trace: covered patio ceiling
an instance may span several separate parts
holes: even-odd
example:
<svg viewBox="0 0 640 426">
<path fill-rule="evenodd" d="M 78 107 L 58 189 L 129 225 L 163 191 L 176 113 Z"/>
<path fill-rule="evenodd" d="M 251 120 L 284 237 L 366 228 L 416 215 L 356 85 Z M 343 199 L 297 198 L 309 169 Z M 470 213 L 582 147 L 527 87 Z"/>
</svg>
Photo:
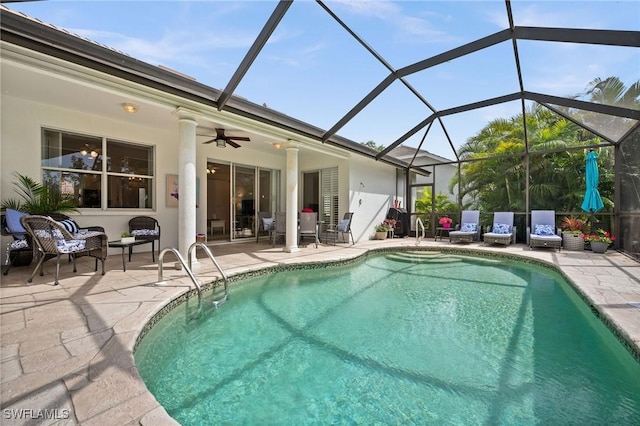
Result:
<svg viewBox="0 0 640 426">
<path fill-rule="evenodd" d="M 168 67 L 153 66 L 115 50 L 49 26 L 44 34 L 40 24 L 2 10 L 2 39 L 216 108 L 220 112 L 236 115 L 422 173 L 425 165 L 393 158 L 393 149 L 399 146 L 427 151 L 434 154 L 433 164 L 465 161 L 459 149 L 491 119 L 522 116 L 524 155 L 530 151 L 524 121 L 537 104 L 577 124 L 601 139 L 601 145 L 617 144 L 640 125 L 639 99 L 588 99 L 579 92 L 594 79 L 615 76 L 630 86 L 640 86 L 640 14 L 639 2 L 529 2 L 508 0 L 483 2 L 326 2 L 320 1 L 236 2 L 237 7 L 251 7 L 256 21 L 262 23 L 249 47 L 240 56 L 238 48 L 225 57 L 217 50 L 215 56 L 200 58 L 211 66 L 210 76 L 195 79 L 179 73 L 190 73 L 167 57 Z M 291 46 L 304 36 L 311 43 L 330 46 L 322 61 L 300 53 L 301 59 L 314 67 L 281 65 L 281 76 L 267 80 L 267 67 L 273 67 L 278 46 L 286 42 Z M 27 13 L 49 23 L 53 16 L 35 16 L 39 9 L 57 2 L 15 2 L 11 7 L 22 11 L 28 3 Z M 217 9 L 220 2 L 193 2 L 200 11 Z M 396 27 L 420 24 L 420 30 L 402 32 Z M 541 57 L 548 61 L 546 69 L 535 60 Z M 380 148 L 376 150 L 361 144 L 370 141 Z M 95 38 L 100 39 L 97 16 Z M 437 24 L 447 21 L 446 32 Z M 214 127 L 216 122 L 207 122 L 205 127 Z M 636 13 L 631 20 L 620 18 Z M 126 1 L 118 4 L 125 11 Z M 602 117 L 620 117 L 613 121 Z M 298 73 L 309 76 L 300 80 Z"/>
</svg>

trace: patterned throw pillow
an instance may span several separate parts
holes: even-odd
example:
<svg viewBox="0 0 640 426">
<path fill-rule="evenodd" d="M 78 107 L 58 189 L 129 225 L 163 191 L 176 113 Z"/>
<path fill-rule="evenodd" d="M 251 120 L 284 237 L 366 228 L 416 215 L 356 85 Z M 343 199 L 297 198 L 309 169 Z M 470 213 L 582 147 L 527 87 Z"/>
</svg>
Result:
<svg viewBox="0 0 640 426">
<path fill-rule="evenodd" d="M 135 236 L 155 236 L 159 235 L 157 230 L 145 229 L 136 229 L 138 230 L 133 230 L 131 233 Z"/>
<path fill-rule="evenodd" d="M 476 232 L 477 230 L 477 224 L 475 223 L 462 223 L 462 225 L 460 231 L 465 232 Z"/>
<path fill-rule="evenodd" d="M 337 227 L 337 232 L 347 232 L 349 221 L 348 219 L 343 219 L 345 220 L 341 220 Z"/>
<path fill-rule="evenodd" d="M 58 224 L 60 225 L 69 232 L 73 235 L 77 233 L 79 228 L 73 219 L 64 219 L 66 220 L 59 221 Z"/>
<path fill-rule="evenodd" d="M 511 232 L 510 227 L 508 224 L 494 223 L 492 232 L 496 234 L 510 234 Z"/>
<path fill-rule="evenodd" d="M 554 230 L 552 225 L 544 225 L 536 224 L 534 229 L 534 233 L 535 235 L 546 236 L 551 236 L 555 235 Z"/>
</svg>

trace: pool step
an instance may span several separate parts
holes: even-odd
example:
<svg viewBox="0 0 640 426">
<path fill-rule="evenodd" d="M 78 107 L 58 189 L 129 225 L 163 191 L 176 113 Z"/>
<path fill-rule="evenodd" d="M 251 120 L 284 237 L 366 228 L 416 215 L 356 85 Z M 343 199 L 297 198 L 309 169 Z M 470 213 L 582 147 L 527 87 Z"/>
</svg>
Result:
<svg viewBox="0 0 640 426">
<path fill-rule="evenodd" d="M 387 254 L 385 257 L 390 260 L 402 262 L 415 263 L 428 262 L 441 255 L 441 252 L 437 251 L 411 251 L 409 252 L 403 252 Z"/>
</svg>

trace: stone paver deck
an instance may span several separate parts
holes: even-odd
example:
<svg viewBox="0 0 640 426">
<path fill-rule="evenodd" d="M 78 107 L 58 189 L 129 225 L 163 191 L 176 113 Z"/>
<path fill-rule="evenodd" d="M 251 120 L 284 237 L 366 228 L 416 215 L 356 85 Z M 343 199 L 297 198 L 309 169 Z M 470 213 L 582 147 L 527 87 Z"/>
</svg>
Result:
<svg viewBox="0 0 640 426">
<path fill-rule="evenodd" d="M 74 275 L 71 265 L 61 265 L 60 286 L 52 286 L 55 262 L 46 262 L 44 277 L 36 276 L 31 284 L 25 283 L 32 267 L 12 268 L 7 276 L 2 276 L 0 291 L 0 342 L 1 374 L 0 399 L 3 425 L 47 424 L 118 425 L 161 425 L 176 424 L 147 390 L 135 367 L 133 349 L 137 336 L 153 314 L 170 301 L 193 287 L 184 271 L 173 269 L 174 259 L 168 254 L 165 259 L 164 276 L 169 285 L 156 286 L 158 272 L 148 253 L 136 253 L 124 273 L 120 255 L 109 255 L 106 276 L 93 272 L 93 261 L 78 260 L 78 272 Z M 614 251 L 599 256 L 590 252 L 556 251 L 545 249 L 531 251 L 525 246 L 492 247 L 479 244 L 453 244 L 446 242 L 422 241 L 419 247 L 429 249 L 459 248 L 524 256 L 557 265 L 602 317 L 608 319 L 636 351 L 640 351 L 640 263 Z M 210 247 L 222 268 L 230 275 L 280 264 L 337 260 L 356 257 L 371 249 L 396 246 L 416 247 L 415 239 L 399 239 L 362 242 L 355 245 L 320 246 L 317 250 L 311 243 L 296 253 L 284 253 L 281 247 L 272 248 L 267 242 L 218 245 Z M 197 277 L 203 280 L 219 276 L 214 267 L 206 258 L 194 270 Z"/>
</svg>

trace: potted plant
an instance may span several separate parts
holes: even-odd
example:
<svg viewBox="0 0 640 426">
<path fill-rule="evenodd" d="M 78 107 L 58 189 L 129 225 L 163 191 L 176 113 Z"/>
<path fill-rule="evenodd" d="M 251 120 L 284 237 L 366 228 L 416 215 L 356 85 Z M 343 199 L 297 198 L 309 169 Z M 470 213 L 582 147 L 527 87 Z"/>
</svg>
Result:
<svg viewBox="0 0 640 426">
<path fill-rule="evenodd" d="M 597 253 L 605 253 L 608 247 L 616 238 L 608 232 L 602 229 L 597 229 L 596 233 L 590 234 L 586 234 L 583 236 L 583 240 L 589 242 L 591 247 L 592 252 Z"/>
<path fill-rule="evenodd" d="M 2 201 L 2 207 L 19 211 L 30 214 L 41 215 L 49 215 L 55 213 L 78 212 L 77 202 L 73 197 L 62 194 L 55 185 L 41 184 L 29 177 L 16 172 L 13 184 L 19 199 L 11 198 Z"/>
<path fill-rule="evenodd" d="M 374 231 L 375 229 L 375 239 L 378 240 L 382 240 L 387 238 L 387 234 L 389 229 L 387 224 L 384 222 L 381 223 L 375 226 Z"/>
<path fill-rule="evenodd" d="M 583 230 L 585 226 L 584 220 L 576 217 L 564 217 L 560 226 L 562 229 L 563 247 L 567 250 L 584 250 Z"/>
<path fill-rule="evenodd" d="M 448 229 L 450 228 L 452 223 L 452 219 L 447 216 L 444 216 L 440 218 L 438 224 L 439 222 L 440 227 L 442 227 L 446 229 Z"/>
<path fill-rule="evenodd" d="M 121 234 L 121 243 L 131 243 L 135 242 L 135 236 L 129 232 L 127 231 L 126 231 Z"/>
</svg>

